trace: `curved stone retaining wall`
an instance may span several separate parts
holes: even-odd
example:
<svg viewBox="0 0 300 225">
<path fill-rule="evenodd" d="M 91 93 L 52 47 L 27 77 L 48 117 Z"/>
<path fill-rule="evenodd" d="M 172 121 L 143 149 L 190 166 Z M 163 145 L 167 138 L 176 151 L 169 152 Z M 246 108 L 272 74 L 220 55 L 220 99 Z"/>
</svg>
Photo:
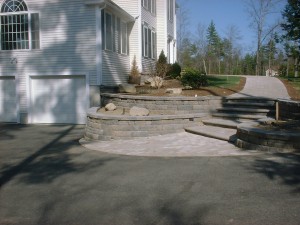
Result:
<svg viewBox="0 0 300 225">
<path fill-rule="evenodd" d="M 261 129 L 256 126 L 260 123 L 258 122 L 250 122 L 246 123 L 238 124 L 237 135 L 237 139 L 236 144 L 238 147 L 246 149 L 259 150 L 271 152 L 300 152 L 300 142 L 299 138 L 300 136 L 300 132 L 286 131 L 278 131 Z"/>
<path fill-rule="evenodd" d="M 127 110 L 134 106 L 146 108 L 150 110 L 151 114 L 178 115 L 197 113 L 208 113 L 217 108 L 221 108 L 224 98 L 215 96 L 185 97 L 166 97 L 144 96 L 129 95 L 111 94 L 106 93 L 101 95 L 101 105 L 104 106 L 109 103 L 113 103 L 118 106 L 124 108 Z"/>
<path fill-rule="evenodd" d="M 280 99 L 278 100 L 279 108 L 279 117 L 281 120 L 294 119 L 300 119 L 300 103 L 299 101 L 285 100 Z"/>
<path fill-rule="evenodd" d="M 171 133 L 180 132 L 184 131 L 184 127 L 198 125 L 194 122 L 200 122 L 203 117 L 209 116 L 205 113 L 190 114 L 178 115 L 164 115 L 142 116 L 112 115 L 97 113 L 97 107 L 88 110 L 87 115 L 87 122 L 85 132 L 85 139 L 90 140 L 101 140 L 124 139 L 132 138 L 137 137 L 144 137 L 167 134 Z"/>
</svg>

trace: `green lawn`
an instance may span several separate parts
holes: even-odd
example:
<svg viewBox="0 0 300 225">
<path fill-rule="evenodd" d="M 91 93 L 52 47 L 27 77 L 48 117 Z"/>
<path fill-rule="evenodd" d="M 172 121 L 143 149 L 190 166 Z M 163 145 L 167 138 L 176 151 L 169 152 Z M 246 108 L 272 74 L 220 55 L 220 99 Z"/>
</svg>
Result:
<svg viewBox="0 0 300 225">
<path fill-rule="evenodd" d="M 241 77 L 239 76 L 229 76 L 223 75 L 221 76 L 208 76 L 208 86 L 218 87 L 225 88 L 231 87 L 239 84 L 240 82 Z"/>
</svg>

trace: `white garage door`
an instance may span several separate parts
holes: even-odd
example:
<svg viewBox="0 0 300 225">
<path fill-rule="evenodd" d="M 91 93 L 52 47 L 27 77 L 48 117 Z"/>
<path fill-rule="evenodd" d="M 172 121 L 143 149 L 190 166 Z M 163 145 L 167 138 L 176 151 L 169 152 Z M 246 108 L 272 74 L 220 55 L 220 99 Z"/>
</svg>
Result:
<svg viewBox="0 0 300 225">
<path fill-rule="evenodd" d="M 86 112 L 88 104 L 88 100 L 86 86 L 86 81 L 85 76 L 33 76 L 30 81 L 30 105 L 29 114 L 31 123 L 47 123 L 80 124 L 84 124 L 86 120 Z"/>
<path fill-rule="evenodd" d="M 0 76 L 0 122 L 17 122 L 17 104 L 16 85 L 16 81 L 14 76 Z"/>
</svg>

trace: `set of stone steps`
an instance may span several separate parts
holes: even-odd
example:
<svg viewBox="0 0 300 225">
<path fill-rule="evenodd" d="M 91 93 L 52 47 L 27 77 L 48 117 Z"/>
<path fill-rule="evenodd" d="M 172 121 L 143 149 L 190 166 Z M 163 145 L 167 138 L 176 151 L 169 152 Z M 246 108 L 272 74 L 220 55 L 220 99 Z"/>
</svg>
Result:
<svg viewBox="0 0 300 225">
<path fill-rule="evenodd" d="M 184 129 L 188 132 L 212 138 L 228 141 L 233 143 L 237 140 L 235 136 L 237 127 L 241 123 L 251 120 L 256 120 L 275 116 L 275 99 L 263 98 L 246 97 L 238 98 L 229 97 L 224 100 L 223 107 L 216 109 L 216 111 L 211 114 L 212 117 L 208 119 L 202 121 L 203 125 L 188 128 Z"/>
</svg>

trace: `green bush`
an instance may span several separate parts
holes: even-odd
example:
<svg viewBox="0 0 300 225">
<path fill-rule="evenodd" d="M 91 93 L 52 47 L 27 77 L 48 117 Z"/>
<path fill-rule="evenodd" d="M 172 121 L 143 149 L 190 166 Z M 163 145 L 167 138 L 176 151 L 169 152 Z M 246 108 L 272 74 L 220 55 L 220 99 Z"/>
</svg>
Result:
<svg viewBox="0 0 300 225">
<path fill-rule="evenodd" d="M 195 89 L 199 89 L 202 86 L 207 86 L 208 84 L 208 79 L 205 73 L 202 73 L 198 70 L 192 68 L 188 68 L 184 70 L 182 74 L 181 81 L 184 86 L 190 86 Z"/>
<path fill-rule="evenodd" d="M 175 63 L 170 65 L 169 70 L 167 74 L 168 77 L 171 78 L 175 79 L 179 77 L 180 77 L 181 70 L 181 66 L 176 62 Z"/>
<path fill-rule="evenodd" d="M 164 79 L 166 75 L 168 69 L 167 58 L 165 55 L 163 50 L 162 50 L 156 63 L 156 72 L 157 76 L 158 76 Z"/>
</svg>

